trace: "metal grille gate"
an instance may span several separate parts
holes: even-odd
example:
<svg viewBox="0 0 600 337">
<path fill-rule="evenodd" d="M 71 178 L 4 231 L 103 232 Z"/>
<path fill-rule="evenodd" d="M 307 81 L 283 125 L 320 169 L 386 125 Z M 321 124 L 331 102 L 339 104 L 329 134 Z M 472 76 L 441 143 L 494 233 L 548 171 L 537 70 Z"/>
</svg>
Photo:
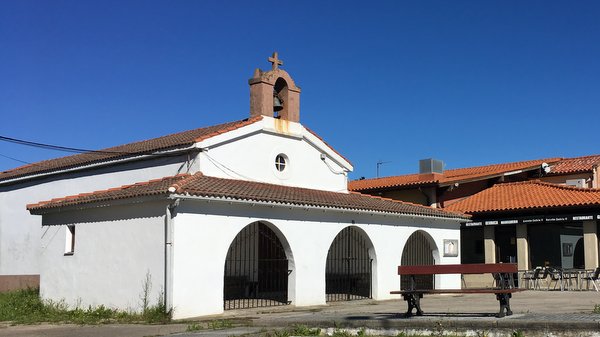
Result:
<svg viewBox="0 0 600 337">
<path fill-rule="evenodd" d="M 327 301 L 343 301 L 367 298 L 371 298 L 372 262 L 368 251 L 370 246 L 364 236 L 355 228 L 351 227 L 347 227 L 338 234 L 334 240 L 329 250 L 326 265 L 326 289 Z"/>
<path fill-rule="evenodd" d="M 417 231 L 409 237 L 403 251 L 401 259 L 401 265 L 405 266 L 412 265 L 431 265 L 435 264 L 433 256 L 433 249 L 432 249 L 429 241 L 423 232 Z M 416 286 L 420 289 L 434 289 L 434 280 L 433 276 L 427 275 L 416 275 L 415 278 Z M 407 277 L 401 277 L 401 289 L 410 289 L 410 279 Z"/>
<path fill-rule="evenodd" d="M 236 237 L 230 246 L 225 263 L 224 280 L 224 310 L 234 309 L 283 305 L 288 304 L 288 261 L 282 245 L 276 234 L 267 226 L 261 223 L 252 223 L 244 228 Z"/>
</svg>

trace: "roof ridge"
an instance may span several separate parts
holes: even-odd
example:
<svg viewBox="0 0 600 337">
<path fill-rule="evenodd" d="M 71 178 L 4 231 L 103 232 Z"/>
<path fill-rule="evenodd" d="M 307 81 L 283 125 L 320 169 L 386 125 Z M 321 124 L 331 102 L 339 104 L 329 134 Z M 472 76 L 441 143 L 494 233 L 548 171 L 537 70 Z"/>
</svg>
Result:
<svg viewBox="0 0 600 337">
<path fill-rule="evenodd" d="M 445 170 L 443 171 L 445 172 L 461 170 L 472 169 L 479 169 L 489 167 L 499 166 L 503 165 L 507 165 L 522 164 L 530 162 L 539 162 L 541 161 L 546 162 L 548 161 L 552 163 L 556 163 L 562 161 L 560 160 L 564 160 L 564 158 L 560 157 L 553 157 L 549 158 L 544 158 L 527 160 L 508 162 L 491 164 L 485 165 L 465 167 Z"/>
<path fill-rule="evenodd" d="M 232 125 L 222 130 L 218 130 L 214 132 L 194 139 L 195 142 L 199 142 L 215 136 L 224 133 L 238 129 L 238 128 L 250 125 L 263 119 L 263 115 L 258 115 L 260 116 L 255 116 L 241 120 L 240 119 L 239 124 L 235 125 L 236 126 Z M 234 122 L 230 122 L 228 123 L 223 123 L 222 125 L 228 124 L 231 123 L 236 123 Z"/>
<path fill-rule="evenodd" d="M 599 161 L 600 159 L 600 154 L 596 154 L 594 155 L 590 155 L 574 157 L 564 158 L 561 160 L 567 160 L 582 159 L 595 157 L 599 157 Z"/>
<path fill-rule="evenodd" d="M 389 179 L 397 177 L 404 177 L 416 175 L 420 175 L 420 173 L 411 173 L 407 174 L 404 174 L 392 176 L 379 177 L 373 178 L 366 178 L 362 179 L 360 178 L 352 180 L 349 182 L 367 181 L 373 181 Z"/>
<path fill-rule="evenodd" d="M 565 158 L 559 157 L 553 157 L 551 158 L 546 158 L 527 160 L 511 162 L 500 163 L 484 165 L 458 168 L 444 170 L 444 174 L 447 172 L 452 172 L 461 170 L 472 169 L 478 169 L 482 168 L 498 166 L 503 165 L 511 165 L 530 162 L 548 161 L 552 163 L 558 163 Z M 421 175 L 421 173 L 411 173 L 407 174 L 403 174 L 390 176 L 373 178 L 361 179 L 355 179 L 350 182 L 363 181 L 375 181 L 379 180 L 390 179 L 400 177 L 406 177 L 414 175 Z"/>
<path fill-rule="evenodd" d="M 548 182 L 542 181 L 538 179 L 534 180 L 529 180 L 525 181 L 513 182 L 500 183 L 495 186 L 519 185 L 525 185 L 532 184 L 560 189 L 577 191 L 584 192 L 600 192 L 600 188 L 579 187 L 559 184 Z"/>
</svg>

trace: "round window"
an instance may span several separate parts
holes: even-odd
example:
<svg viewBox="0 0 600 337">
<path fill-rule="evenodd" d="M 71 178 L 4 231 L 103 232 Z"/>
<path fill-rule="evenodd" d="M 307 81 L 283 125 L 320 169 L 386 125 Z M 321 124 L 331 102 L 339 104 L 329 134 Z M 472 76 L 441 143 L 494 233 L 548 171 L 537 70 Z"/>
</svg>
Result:
<svg viewBox="0 0 600 337">
<path fill-rule="evenodd" d="M 279 172 L 283 172 L 288 164 L 287 156 L 284 155 L 284 154 L 280 154 L 276 156 L 275 161 L 275 167 Z"/>
</svg>

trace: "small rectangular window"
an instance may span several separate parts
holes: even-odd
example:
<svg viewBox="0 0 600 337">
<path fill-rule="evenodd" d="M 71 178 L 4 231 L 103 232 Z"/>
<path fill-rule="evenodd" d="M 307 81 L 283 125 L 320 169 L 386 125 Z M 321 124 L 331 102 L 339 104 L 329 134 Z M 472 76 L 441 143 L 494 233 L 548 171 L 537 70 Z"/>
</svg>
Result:
<svg viewBox="0 0 600 337">
<path fill-rule="evenodd" d="M 74 254 L 75 244 L 75 226 L 73 225 L 69 225 L 66 230 L 65 251 L 65 255 L 72 255 Z"/>
</svg>

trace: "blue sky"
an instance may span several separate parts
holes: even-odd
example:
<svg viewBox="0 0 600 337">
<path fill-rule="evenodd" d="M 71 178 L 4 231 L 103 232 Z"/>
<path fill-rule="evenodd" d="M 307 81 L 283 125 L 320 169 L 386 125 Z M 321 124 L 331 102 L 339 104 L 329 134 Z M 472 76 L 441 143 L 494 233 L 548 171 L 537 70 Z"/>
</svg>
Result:
<svg viewBox="0 0 600 337">
<path fill-rule="evenodd" d="M 596 1 L 142 1 L 52 1 L 5 0 L 0 3 L 0 135 L 63 146 L 97 149 L 248 117 L 249 111 L 249 88 L 247 82 L 256 67 L 268 69 L 267 57 L 277 49 L 286 69 L 301 88 L 301 121 L 353 162 L 355 169 L 350 178 L 375 177 L 377 160 L 390 162 L 380 167 L 382 176 L 417 172 L 419 159 L 434 157 L 445 161 L 447 169 L 558 156 L 569 157 L 600 153 L 600 2 Z M 0 142 L 0 171 L 23 165 L 8 156 L 28 163 L 68 154 Z"/>
</svg>

